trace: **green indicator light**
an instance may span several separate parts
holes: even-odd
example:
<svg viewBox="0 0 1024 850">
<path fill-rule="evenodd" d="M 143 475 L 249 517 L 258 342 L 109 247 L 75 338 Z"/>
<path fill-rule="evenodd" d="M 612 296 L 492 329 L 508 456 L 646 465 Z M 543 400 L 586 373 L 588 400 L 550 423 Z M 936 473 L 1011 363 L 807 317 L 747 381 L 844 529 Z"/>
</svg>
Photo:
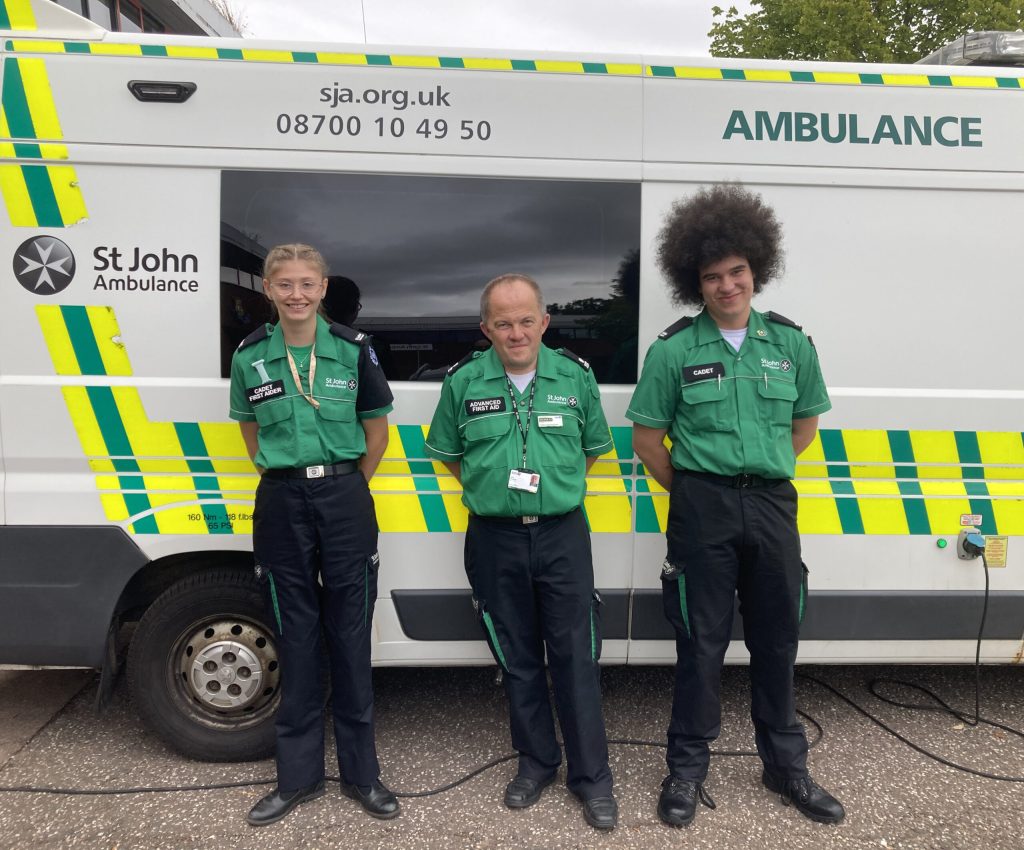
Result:
<svg viewBox="0 0 1024 850">
<path fill-rule="evenodd" d="M 945 549 L 948 544 L 947 540 L 939 538 L 936 542 L 937 547 L 940 549 Z"/>
</svg>

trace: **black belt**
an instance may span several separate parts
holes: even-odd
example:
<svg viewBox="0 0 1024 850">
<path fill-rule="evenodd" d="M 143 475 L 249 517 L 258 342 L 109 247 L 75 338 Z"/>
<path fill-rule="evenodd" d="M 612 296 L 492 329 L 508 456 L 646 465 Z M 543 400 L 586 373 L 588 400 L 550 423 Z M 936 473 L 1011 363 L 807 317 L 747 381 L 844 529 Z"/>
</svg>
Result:
<svg viewBox="0 0 1024 850">
<path fill-rule="evenodd" d="M 713 483 L 738 489 L 747 488 L 768 488 L 773 487 L 789 479 L 777 478 L 766 478 L 758 475 L 744 473 L 733 476 L 722 475 L 699 471 L 684 470 L 678 470 L 683 475 L 690 476 Z"/>
<path fill-rule="evenodd" d="M 266 469 L 263 473 L 263 477 L 290 479 L 315 479 L 333 476 L 348 475 L 358 471 L 359 467 L 357 461 L 347 461 L 331 465 L 316 465 L 298 468 L 282 468 Z"/>
<path fill-rule="evenodd" d="M 580 509 L 575 507 L 573 510 L 563 514 L 557 515 L 529 515 L 512 517 L 473 515 L 476 519 L 484 521 L 488 523 L 519 526 L 524 525 L 543 524 L 560 520 L 573 514 Z"/>
</svg>

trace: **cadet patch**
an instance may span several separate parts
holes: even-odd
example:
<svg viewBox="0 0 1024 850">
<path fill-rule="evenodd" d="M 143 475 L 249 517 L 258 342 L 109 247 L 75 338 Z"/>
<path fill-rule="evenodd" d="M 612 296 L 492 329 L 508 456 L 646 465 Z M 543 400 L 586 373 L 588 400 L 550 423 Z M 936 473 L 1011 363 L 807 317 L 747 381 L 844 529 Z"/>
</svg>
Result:
<svg viewBox="0 0 1024 850">
<path fill-rule="evenodd" d="M 494 397 L 483 399 L 466 399 L 465 404 L 466 414 L 472 416 L 487 413 L 505 412 L 506 408 L 505 397 Z"/>
<path fill-rule="evenodd" d="M 682 375 L 685 383 L 691 383 L 725 376 L 724 365 L 720 362 L 703 364 L 682 368 Z"/>
<path fill-rule="evenodd" d="M 280 379 L 278 380 L 269 382 L 257 387 L 246 389 L 249 404 L 257 404 L 271 400 L 284 395 L 284 381 Z"/>
<path fill-rule="evenodd" d="M 368 352 L 370 359 L 374 366 L 379 366 L 379 360 L 377 355 L 372 345 L 368 345 Z"/>
</svg>

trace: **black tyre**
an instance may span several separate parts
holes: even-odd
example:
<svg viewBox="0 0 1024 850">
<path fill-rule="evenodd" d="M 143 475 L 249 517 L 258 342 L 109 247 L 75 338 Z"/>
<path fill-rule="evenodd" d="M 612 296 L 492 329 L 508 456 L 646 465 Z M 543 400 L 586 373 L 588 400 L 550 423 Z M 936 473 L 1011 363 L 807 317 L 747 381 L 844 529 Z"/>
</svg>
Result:
<svg viewBox="0 0 1024 850">
<path fill-rule="evenodd" d="M 275 741 L 273 718 L 280 699 L 278 662 L 273 630 L 267 625 L 264 596 L 251 573 L 222 570 L 188 576 L 168 588 L 146 611 L 132 639 L 128 659 L 128 680 L 132 699 L 146 727 L 181 754 L 201 761 L 241 761 L 265 758 L 273 753 Z"/>
</svg>

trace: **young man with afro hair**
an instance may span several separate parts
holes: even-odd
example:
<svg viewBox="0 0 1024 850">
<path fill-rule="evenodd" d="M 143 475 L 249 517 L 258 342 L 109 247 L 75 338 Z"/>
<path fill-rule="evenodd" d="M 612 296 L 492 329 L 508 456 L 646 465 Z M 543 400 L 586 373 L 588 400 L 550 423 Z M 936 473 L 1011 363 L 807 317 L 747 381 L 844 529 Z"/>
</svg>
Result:
<svg viewBox="0 0 1024 850">
<path fill-rule="evenodd" d="M 794 477 L 795 459 L 816 436 L 818 416 L 831 408 L 814 347 L 798 325 L 780 315 L 752 310 L 751 299 L 782 270 L 781 227 L 772 209 L 758 196 L 733 183 L 704 189 L 674 205 L 658 237 L 658 261 L 678 305 L 703 307 L 696 317 L 684 317 L 662 332 L 647 353 L 641 376 L 626 415 L 633 423 L 633 445 L 648 473 L 670 493 L 666 558 L 662 570 L 663 608 L 676 633 L 677 659 L 667 758 L 669 775 L 663 782 L 657 811 L 663 822 L 680 827 L 692 822 L 699 802 L 715 807 L 704 786 L 709 766 L 709 745 L 720 733 L 719 677 L 732 628 L 734 598 L 738 594 L 750 664 L 753 720 L 764 785 L 815 822 L 836 823 L 844 817 L 842 804 L 812 780 L 806 767 L 807 739 L 795 713 L 793 681 L 799 630 L 806 602 L 806 571 L 801 559 Z"/>
</svg>

